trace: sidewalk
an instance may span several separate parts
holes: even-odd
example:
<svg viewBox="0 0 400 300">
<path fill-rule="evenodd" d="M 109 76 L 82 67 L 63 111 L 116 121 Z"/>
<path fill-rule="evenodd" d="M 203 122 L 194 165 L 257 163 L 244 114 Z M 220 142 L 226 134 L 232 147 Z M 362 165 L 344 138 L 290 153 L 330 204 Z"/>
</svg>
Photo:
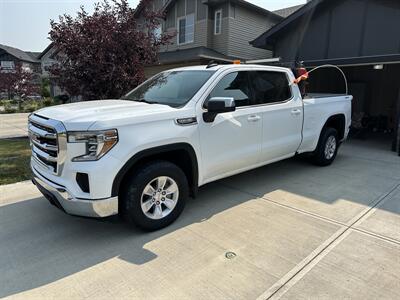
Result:
<svg viewBox="0 0 400 300">
<path fill-rule="evenodd" d="M 4 138 L 23 137 L 28 136 L 27 125 L 27 120 L 30 113 L 16 113 L 14 114 L 0 114 L 0 139 Z"/>
</svg>

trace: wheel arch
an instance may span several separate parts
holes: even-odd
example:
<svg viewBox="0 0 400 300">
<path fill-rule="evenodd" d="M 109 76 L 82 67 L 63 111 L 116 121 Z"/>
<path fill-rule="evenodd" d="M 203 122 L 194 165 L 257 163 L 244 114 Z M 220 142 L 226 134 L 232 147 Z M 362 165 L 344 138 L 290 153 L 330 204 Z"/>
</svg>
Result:
<svg viewBox="0 0 400 300">
<path fill-rule="evenodd" d="M 113 180 L 112 191 L 112 196 L 114 197 L 119 195 L 120 189 L 123 182 L 127 175 L 134 172 L 135 168 L 144 163 L 154 160 L 165 160 L 173 163 L 182 169 L 187 177 L 189 184 L 190 195 L 195 198 L 198 188 L 198 160 L 194 149 L 189 143 L 173 143 L 175 144 L 170 144 L 147 149 L 141 151 L 132 156 L 119 171 Z"/>
<path fill-rule="evenodd" d="M 320 132 L 320 138 L 324 129 L 328 128 L 333 128 L 337 130 L 338 132 L 339 137 L 339 141 L 342 141 L 345 137 L 346 119 L 345 114 L 341 113 L 340 114 L 336 114 L 329 117 L 326 121 Z"/>
</svg>

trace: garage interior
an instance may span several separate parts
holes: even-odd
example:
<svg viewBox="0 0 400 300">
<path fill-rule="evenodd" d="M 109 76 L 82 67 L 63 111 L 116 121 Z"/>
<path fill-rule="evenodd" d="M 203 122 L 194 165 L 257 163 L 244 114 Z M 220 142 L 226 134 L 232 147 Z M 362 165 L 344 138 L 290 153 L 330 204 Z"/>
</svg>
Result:
<svg viewBox="0 0 400 300">
<path fill-rule="evenodd" d="M 347 78 L 348 84 L 349 94 L 353 95 L 352 116 L 352 125 L 350 137 L 356 139 L 364 140 L 381 144 L 384 148 L 396 151 L 398 148 L 400 97 L 400 86 L 398 78 L 398 74 L 400 74 L 400 63 L 386 64 L 381 63 L 356 66 L 340 66 Z M 306 90 L 311 93 L 345 93 L 345 84 L 338 70 L 330 68 L 320 69 L 310 74 L 309 82 Z"/>
</svg>

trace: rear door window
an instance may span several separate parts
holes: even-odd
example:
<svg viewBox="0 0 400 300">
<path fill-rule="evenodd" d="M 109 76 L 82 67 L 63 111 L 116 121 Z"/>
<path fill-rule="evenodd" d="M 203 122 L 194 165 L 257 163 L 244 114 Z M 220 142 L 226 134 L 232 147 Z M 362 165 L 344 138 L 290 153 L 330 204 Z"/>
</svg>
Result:
<svg viewBox="0 0 400 300">
<path fill-rule="evenodd" d="M 255 104 L 271 104 L 275 103 L 284 102 L 290 99 L 292 95 L 291 89 L 289 85 L 289 81 L 286 73 L 282 72 L 268 71 L 254 71 L 250 73 L 250 80 L 251 86 L 253 90 L 253 95 Z"/>
</svg>

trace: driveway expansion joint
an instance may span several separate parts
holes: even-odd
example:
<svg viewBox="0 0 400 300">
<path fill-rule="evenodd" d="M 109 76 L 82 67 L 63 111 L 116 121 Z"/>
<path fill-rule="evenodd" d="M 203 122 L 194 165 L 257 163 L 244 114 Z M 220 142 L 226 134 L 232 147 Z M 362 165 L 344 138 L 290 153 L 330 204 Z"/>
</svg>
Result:
<svg viewBox="0 0 400 300">
<path fill-rule="evenodd" d="M 341 228 L 315 250 L 294 268 L 284 276 L 276 283 L 259 297 L 258 300 L 279 299 L 284 293 L 290 289 L 291 283 L 293 280 L 298 281 L 310 270 L 338 244 L 353 231 L 358 231 L 373 237 L 397 244 L 400 244 L 400 243 L 367 231 L 353 227 L 368 217 L 370 213 L 384 201 L 400 187 L 400 183 L 398 183 L 375 199 L 376 200 L 370 202 L 367 207 L 356 216 L 350 220 L 347 224 L 292 207 L 279 203 L 264 196 L 262 197 L 259 196 L 226 184 L 221 184 L 225 187 L 239 191 L 267 201 L 276 205 L 296 211 L 302 214 L 341 226 Z M 287 290 L 284 286 L 288 286 Z"/>
</svg>

